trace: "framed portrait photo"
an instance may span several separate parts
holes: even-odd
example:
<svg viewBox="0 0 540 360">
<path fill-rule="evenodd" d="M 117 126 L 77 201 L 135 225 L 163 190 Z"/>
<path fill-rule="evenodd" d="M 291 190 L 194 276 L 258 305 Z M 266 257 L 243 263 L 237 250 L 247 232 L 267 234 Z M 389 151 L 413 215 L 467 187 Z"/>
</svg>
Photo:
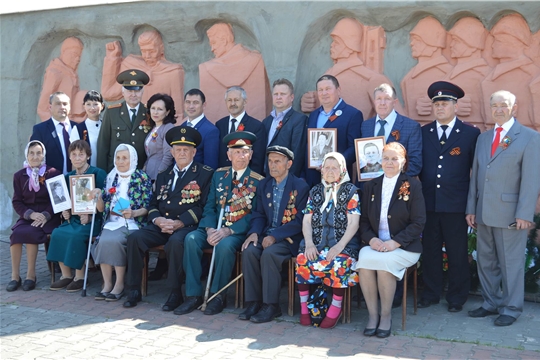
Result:
<svg viewBox="0 0 540 360">
<path fill-rule="evenodd" d="M 377 136 L 379 137 L 374 137 L 355 139 L 355 145 L 356 159 L 358 178 L 359 181 L 368 181 L 383 174 L 382 165 L 382 150 L 385 144 L 385 136 Z"/>
<path fill-rule="evenodd" d="M 95 204 L 94 200 L 92 196 L 92 191 L 95 187 L 95 181 L 94 174 L 85 174 L 83 175 L 74 175 L 69 177 L 69 181 L 72 198 L 72 214 L 93 214 L 95 210 Z"/>
<path fill-rule="evenodd" d="M 308 131 L 308 168 L 317 168 L 321 166 L 324 157 L 327 153 L 337 151 L 337 129 L 329 128 L 310 128 Z"/>
<path fill-rule="evenodd" d="M 49 196 L 52 204 L 53 210 L 55 214 L 61 212 L 65 210 L 71 209 L 71 201 L 64 175 L 59 175 L 52 178 L 45 180 Z"/>
</svg>

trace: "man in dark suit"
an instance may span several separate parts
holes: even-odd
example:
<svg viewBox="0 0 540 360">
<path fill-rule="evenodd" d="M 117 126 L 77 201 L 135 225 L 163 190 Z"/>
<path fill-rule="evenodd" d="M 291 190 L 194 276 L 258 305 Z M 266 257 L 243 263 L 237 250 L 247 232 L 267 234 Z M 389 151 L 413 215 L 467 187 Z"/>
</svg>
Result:
<svg viewBox="0 0 540 360">
<path fill-rule="evenodd" d="M 141 229 L 129 235 L 127 241 L 127 259 L 128 267 L 126 287 L 128 288 L 128 297 L 123 307 L 134 307 L 141 298 L 140 286 L 142 279 L 143 260 L 146 251 L 153 247 L 164 245 L 168 260 L 169 267 L 167 283 L 171 288 L 171 292 L 167 302 L 162 306 L 163 311 L 172 311 L 183 302 L 181 287 L 184 275 L 183 268 L 184 238 L 190 232 L 196 229 L 201 218 L 208 192 L 213 170 L 209 167 L 194 161 L 197 146 L 201 140 L 201 136 L 193 127 L 179 126 L 169 130 L 166 135 L 166 141 L 171 147 L 171 152 L 175 160 L 175 164 L 165 171 L 159 174 L 156 180 L 154 193 L 150 203 L 148 217 L 148 225 Z"/>
<path fill-rule="evenodd" d="M 44 144 L 46 152 L 46 164 L 55 168 L 65 174 L 71 170 L 71 162 L 69 159 L 68 149 L 70 144 L 69 137 L 74 126 L 77 124 L 67 118 L 70 111 L 70 99 L 64 92 L 56 92 L 51 94 L 49 100 L 50 106 L 51 118 L 44 122 L 34 125 L 32 134 L 30 140 L 38 140 Z"/>
<path fill-rule="evenodd" d="M 130 69 L 119 74 L 116 80 L 122 87 L 122 92 L 124 99 L 121 103 L 109 106 L 104 115 L 97 145 L 99 150 L 97 160 L 97 167 L 109 172 L 114 166 L 114 154 L 118 145 L 124 143 L 132 145 L 136 150 L 138 157 L 137 169 L 142 169 L 147 158 L 144 147 L 144 142 L 148 133 L 151 129 L 146 119 L 147 113 L 145 105 L 141 103 L 142 96 L 144 91 L 143 86 L 149 83 L 149 78 L 147 74 L 140 70 Z"/>
<path fill-rule="evenodd" d="M 391 85 L 384 83 L 377 87 L 374 91 L 374 99 L 377 116 L 364 121 L 361 127 L 362 137 L 384 136 L 387 143 L 396 141 L 400 143 L 405 147 L 408 157 L 408 167 L 407 174 L 414 177 L 419 175 L 422 168 L 422 136 L 420 124 L 415 121 L 396 112 L 394 107 L 399 101 L 396 96 L 395 90 Z"/>
<path fill-rule="evenodd" d="M 239 319 L 260 323 L 268 322 L 281 315 L 281 310 L 279 304 L 279 297 L 281 286 L 281 273 L 282 265 L 292 257 L 297 255 L 299 244 L 302 238 L 302 226 L 303 212 L 309 191 L 307 184 L 290 172 L 295 156 L 293 152 L 287 148 L 280 146 L 272 146 L 267 149 L 269 176 L 260 182 L 257 191 L 257 206 L 253 213 L 247 238 L 242 245 L 242 262 L 246 293 L 245 298 L 248 305 L 245 311 L 239 315 Z"/>
<path fill-rule="evenodd" d="M 428 89 L 428 95 L 432 100 L 433 112 L 437 120 L 422 127 L 422 144 L 423 166 L 420 175 L 426 206 L 427 217 L 423 235 L 423 272 L 424 290 L 417 307 L 423 308 L 439 303 L 443 287 L 443 271 L 442 248 L 444 242 L 448 259 L 448 289 L 446 295 L 449 312 L 460 312 L 467 299 L 470 287 L 467 226 L 465 215 L 470 176 L 479 129 L 468 125 L 456 118 L 457 100 L 465 95 L 463 90 L 452 83 L 440 81 L 432 84 Z"/>
<path fill-rule="evenodd" d="M 267 143 L 265 129 L 262 123 L 258 120 L 248 115 L 245 111 L 245 106 L 247 102 L 247 95 L 244 89 L 238 86 L 234 86 L 227 89 L 225 96 L 225 100 L 229 115 L 219 120 L 216 125 L 220 133 L 219 158 L 218 167 L 231 166 L 231 162 L 228 157 L 227 152 L 227 148 L 222 139 L 229 134 L 236 131 L 247 131 L 256 135 L 257 139 L 253 146 L 253 154 L 251 162 L 249 165 L 252 170 L 260 174 L 264 173 L 265 152 Z"/>
<path fill-rule="evenodd" d="M 206 98 L 203 92 L 198 89 L 191 89 L 184 95 L 184 109 L 187 115 L 187 121 L 183 124 L 195 128 L 201 135 L 202 139 L 201 143 L 197 146 L 197 152 L 194 159 L 196 161 L 217 170 L 218 165 L 220 133 L 216 126 L 208 120 L 204 114 L 204 111 L 206 103 Z"/>
<path fill-rule="evenodd" d="M 299 178 L 304 168 L 307 133 L 307 116 L 292 109 L 294 98 L 294 88 L 292 83 L 286 79 L 279 79 L 273 82 L 273 103 L 274 109 L 268 117 L 263 120 L 263 123 L 267 137 L 267 146 L 282 146 L 292 151 L 296 160 L 293 163 L 290 172 Z M 268 169 L 265 162 L 265 172 Z"/>
<path fill-rule="evenodd" d="M 321 107 L 310 114 L 307 127 L 310 128 L 333 128 L 337 129 L 337 147 L 336 151 L 342 154 L 346 158 L 348 172 L 352 174 L 353 164 L 356 160 L 354 139 L 361 137 L 361 125 L 363 121 L 363 115 L 359 110 L 345 103 L 341 97 L 341 91 L 338 80 L 334 76 L 328 75 L 324 75 L 317 80 L 317 88 L 318 96 Z M 306 167 L 306 180 L 309 186 L 312 187 L 321 182 L 321 175 L 319 169 L 311 169 Z M 306 165 L 310 164 L 306 160 Z"/>
<path fill-rule="evenodd" d="M 524 256 L 526 247 L 528 230 L 532 225 L 536 202 L 540 191 L 540 133 L 522 126 L 513 116 L 517 111 L 516 96 L 508 91 L 496 91 L 490 99 L 492 117 L 495 127 L 479 136 L 473 165 L 466 212 L 468 225 L 477 229 L 477 248 L 478 272 L 484 301 L 481 307 L 468 313 L 472 318 L 500 314 L 493 324 L 500 326 L 507 326 L 513 324 L 523 311 L 524 291 Z"/>
</svg>

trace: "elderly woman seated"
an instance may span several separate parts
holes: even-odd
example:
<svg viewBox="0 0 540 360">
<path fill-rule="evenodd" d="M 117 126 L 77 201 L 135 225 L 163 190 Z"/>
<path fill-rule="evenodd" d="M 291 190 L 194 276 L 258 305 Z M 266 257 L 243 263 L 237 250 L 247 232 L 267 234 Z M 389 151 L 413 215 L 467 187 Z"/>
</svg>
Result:
<svg viewBox="0 0 540 360">
<path fill-rule="evenodd" d="M 60 290 L 66 288 L 66 292 L 74 292 L 82 290 L 84 281 L 84 265 L 86 258 L 91 226 L 87 226 L 92 222 L 92 215 L 85 214 L 79 215 L 72 214 L 70 209 L 62 212 L 62 216 L 66 221 L 52 232 L 47 261 L 58 261 L 62 274 L 61 278 L 50 286 L 50 290 Z M 69 183 L 69 176 L 76 175 L 94 175 L 97 186 L 101 186 L 105 183 L 106 174 L 103 170 L 89 165 L 88 161 L 91 155 L 90 145 L 85 140 L 77 140 L 72 142 L 68 149 L 69 158 L 72 164 L 73 170 L 66 175 L 66 183 Z M 94 229 L 93 234 L 98 234 L 101 227 L 101 213 L 95 215 Z M 71 268 L 76 269 L 74 278 L 72 274 Z"/>
<path fill-rule="evenodd" d="M 383 175 L 370 181 L 364 186 L 362 198 L 362 213 L 360 223 L 360 233 L 363 246 L 354 270 L 359 271 L 361 287 L 369 313 L 369 320 L 363 334 L 367 336 L 388 337 L 391 332 L 391 313 L 394 294 L 396 287 L 396 279 L 402 279 L 407 267 L 414 265 L 419 259 L 422 249 L 420 238 L 426 220 L 425 207 L 420 181 L 405 174 L 407 166 L 407 157 L 405 148 L 396 141 L 383 146 L 382 162 Z M 381 311 L 379 316 L 378 295 L 381 302 Z"/>
<path fill-rule="evenodd" d="M 321 328 L 334 328 L 342 314 L 341 305 L 346 287 L 355 285 L 358 281 L 358 276 L 351 268 L 355 263 L 360 245 L 356 235 L 359 225 L 359 200 L 356 187 L 350 183 L 345 160 L 341 153 L 331 152 L 324 156 L 321 169 L 322 177 L 322 182 L 311 189 L 304 213 L 303 224 L 303 234 L 305 239 L 301 241 L 296 267 L 296 280 L 298 284 L 301 306 L 301 312 L 300 323 L 305 326 L 312 325 L 307 304 L 310 284 L 323 284 L 332 288 L 333 292 L 332 302 L 325 317 L 320 325 Z"/>
<path fill-rule="evenodd" d="M 98 199 L 97 206 L 98 211 L 104 212 L 103 217 L 105 223 L 101 234 L 96 242 L 93 252 L 94 262 L 100 266 L 104 282 L 102 290 L 95 295 L 96 300 L 116 301 L 122 298 L 124 294 L 124 277 L 126 270 L 126 259 L 127 237 L 131 232 L 138 230 L 141 226 L 145 225 L 148 208 L 152 194 L 152 184 L 148 175 L 141 170 L 136 169 L 138 161 L 136 150 L 131 145 L 121 144 L 115 149 L 114 162 L 114 167 L 108 175 L 104 190 L 94 189 L 95 193 L 103 195 Z M 113 266 L 116 274 L 116 280 L 113 285 L 112 278 Z"/>
</svg>

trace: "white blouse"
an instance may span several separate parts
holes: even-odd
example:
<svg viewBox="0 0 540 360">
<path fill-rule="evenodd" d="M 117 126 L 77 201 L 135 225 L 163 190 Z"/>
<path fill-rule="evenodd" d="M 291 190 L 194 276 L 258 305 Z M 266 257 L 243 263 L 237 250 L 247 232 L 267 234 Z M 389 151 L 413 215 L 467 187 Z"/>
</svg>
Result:
<svg viewBox="0 0 540 360">
<path fill-rule="evenodd" d="M 383 181 L 381 199 L 381 209 L 379 227 L 378 235 L 380 239 L 384 241 L 391 239 L 389 227 L 388 222 L 388 212 L 389 204 L 391 200 L 396 184 L 400 174 L 399 173 L 391 178 L 386 177 L 386 174 L 383 178 Z"/>
</svg>

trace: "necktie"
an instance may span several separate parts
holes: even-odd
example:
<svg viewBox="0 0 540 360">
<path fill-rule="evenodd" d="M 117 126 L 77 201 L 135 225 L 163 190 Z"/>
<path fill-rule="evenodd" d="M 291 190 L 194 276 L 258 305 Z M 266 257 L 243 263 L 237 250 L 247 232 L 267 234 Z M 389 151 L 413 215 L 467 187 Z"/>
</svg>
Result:
<svg viewBox="0 0 540 360">
<path fill-rule="evenodd" d="M 441 125 L 441 129 L 443 130 L 443 133 L 440 139 L 440 144 L 443 145 L 445 144 L 447 140 L 446 131 L 448 127 L 448 125 Z"/>
<path fill-rule="evenodd" d="M 492 144 L 491 153 L 491 157 L 493 157 L 499 144 L 500 144 L 500 136 L 501 132 L 503 129 L 502 127 L 498 127 L 496 130 L 495 128 L 496 134 Z"/>
<path fill-rule="evenodd" d="M 192 129 L 194 127 L 192 122 L 189 120 L 187 120 L 187 126 L 191 127 Z"/>
<path fill-rule="evenodd" d="M 384 128 L 387 122 L 386 120 L 379 120 L 380 128 L 378 133 L 377 136 L 385 136 L 385 132 Z"/>
<path fill-rule="evenodd" d="M 65 152 L 64 157 L 65 155 L 66 161 L 67 170 L 69 173 L 72 169 L 72 166 L 71 161 L 67 158 L 69 158 L 68 154 L 68 150 L 70 143 L 69 139 L 69 135 L 64 124 L 62 123 L 57 124 L 62 127 L 62 130 L 63 140 Z"/>
<path fill-rule="evenodd" d="M 173 182 L 172 189 L 172 191 L 174 191 L 176 186 L 177 181 L 183 177 L 186 171 L 187 170 L 184 170 L 178 171 L 175 166 L 174 170 L 175 174 L 175 178 Z"/>
<path fill-rule="evenodd" d="M 132 111 L 131 122 L 133 123 L 135 121 L 136 117 L 136 109 L 130 109 L 131 113 Z"/>
<path fill-rule="evenodd" d="M 232 120 L 231 118 L 231 124 L 230 128 L 229 133 L 232 133 L 236 131 L 236 129 L 235 124 L 237 120 L 233 118 Z"/>
<path fill-rule="evenodd" d="M 237 179 L 237 175 L 238 175 L 236 171 L 233 172 L 232 182 L 235 186 L 236 185 L 240 182 Z"/>
</svg>

